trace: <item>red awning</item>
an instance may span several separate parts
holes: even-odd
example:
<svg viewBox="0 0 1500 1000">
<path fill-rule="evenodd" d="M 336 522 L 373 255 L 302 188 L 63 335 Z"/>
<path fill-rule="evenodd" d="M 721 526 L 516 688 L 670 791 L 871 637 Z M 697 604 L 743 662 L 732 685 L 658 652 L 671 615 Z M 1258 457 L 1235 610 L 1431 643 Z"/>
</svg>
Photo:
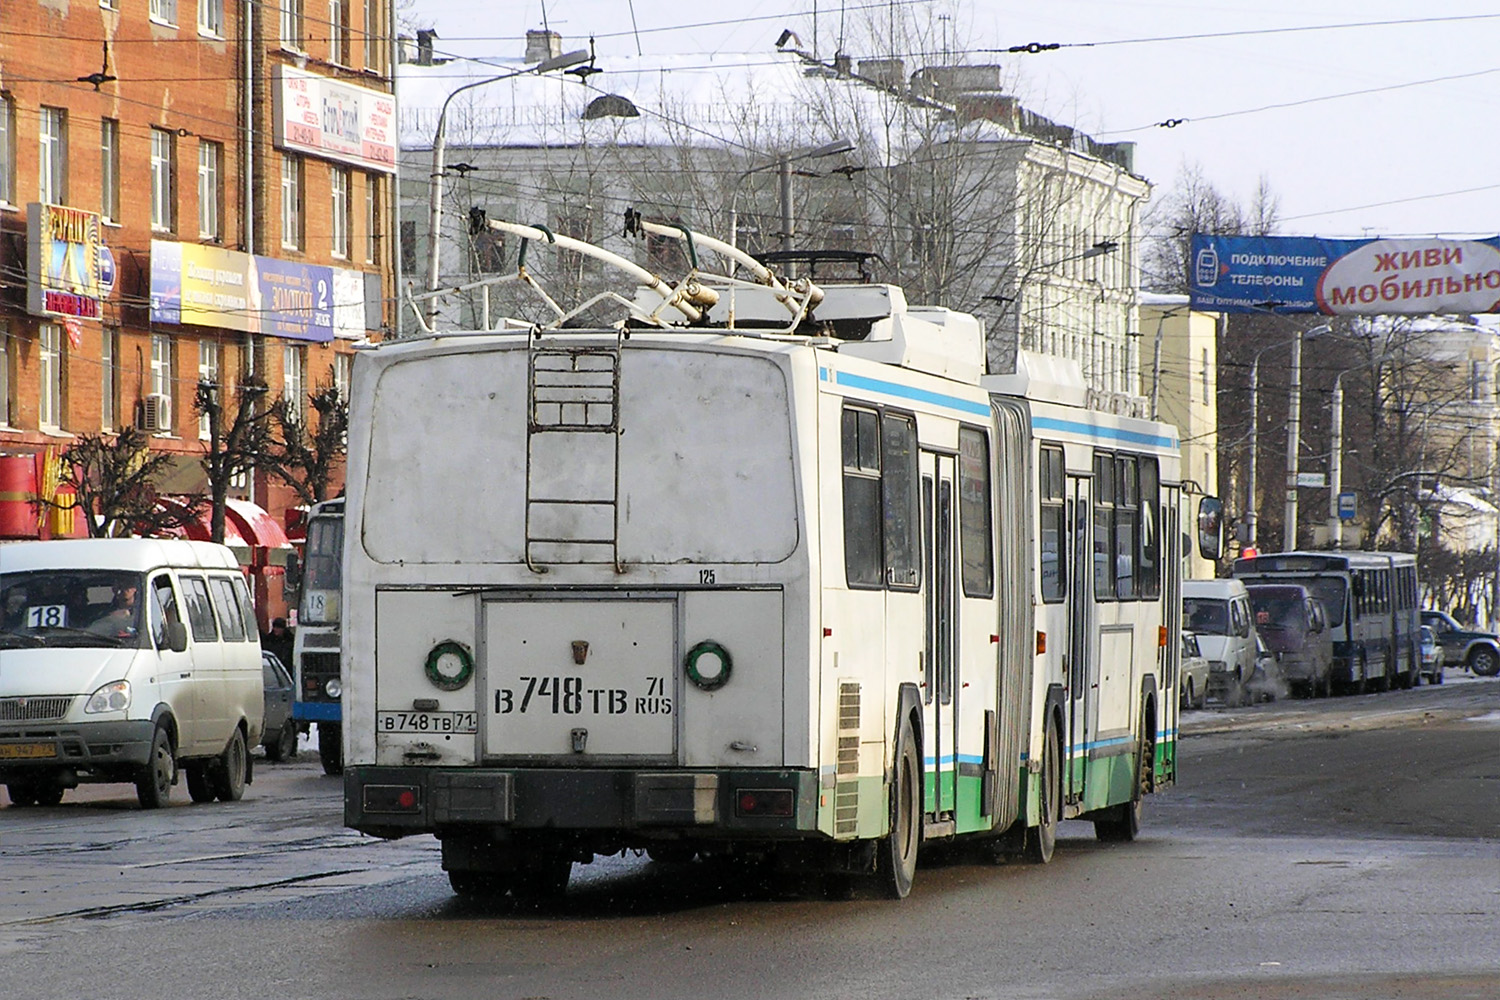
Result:
<svg viewBox="0 0 1500 1000">
<path fill-rule="evenodd" d="M 212 507 L 204 506 L 198 510 L 196 518 L 190 521 L 183 528 L 178 529 L 177 536 L 193 540 L 212 541 Z M 228 516 L 226 510 L 224 544 L 235 550 L 238 555 L 247 554 L 250 547 L 234 520 Z M 182 498 L 166 495 L 158 496 L 158 505 L 171 512 L 181 514 L 188 510 L 188 504 Z"/>
<path fill-rule="evenodd" d="M 290 543 L 282 527 L 261 507 L 247 500 L 229 498 L 226 502 L 226 535 L 232 522 L 239 535 L 252 546 L 272 549 L 289 548 Z"/>
</svg>

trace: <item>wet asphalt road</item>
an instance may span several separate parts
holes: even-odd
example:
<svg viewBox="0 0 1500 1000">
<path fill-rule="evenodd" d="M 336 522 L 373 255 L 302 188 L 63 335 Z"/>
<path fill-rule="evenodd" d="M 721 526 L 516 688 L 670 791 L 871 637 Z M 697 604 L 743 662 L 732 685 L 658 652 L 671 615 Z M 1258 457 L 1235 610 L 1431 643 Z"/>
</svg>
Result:
<svg viewBox="0 0 1500 1000">
<path fill-rule="evenodd" d="M 179 786 L 168 809 L 143 813 L 128 786 L 86 786 L 54 808 L 0 808 L 0 997 L 29 998 L 603 998 L 607 997 L 1010 998 L 1500 998 L 1500 681 L 1450 674 L 1450 684 L 1406 692 L 1186 714 L 1180 785 L 1151 800 L 1142 839 L 1130 845 L 1100 845 L 1087 824 L 1065 823 L 1053 864 L 988 866 L 960 857 L 924 857 L 912 897 L 899 905 L 868 897 L 838 902 L 740 882 L 736 875 L 699 865 L 663 866 L 630 856 L 578 867 L 562 903 L 542 910 L 488 909 L 452 897 L 431 838 L 382 843 L 342 829 L 339 780 L 324 776 L 312 753 L 284 766 L 261 763 L 243 803 L 193 806 Z"/>
</svg>

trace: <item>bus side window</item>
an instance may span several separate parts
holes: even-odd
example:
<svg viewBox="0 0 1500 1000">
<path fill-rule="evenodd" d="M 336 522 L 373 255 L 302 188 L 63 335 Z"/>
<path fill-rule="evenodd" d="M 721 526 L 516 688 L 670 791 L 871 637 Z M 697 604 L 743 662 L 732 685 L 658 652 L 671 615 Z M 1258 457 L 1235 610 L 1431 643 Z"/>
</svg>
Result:
<svg viewBox="0 0 1500 1000">
<path fill-rule="evenodd" d="M 1062 448 L 1044 447 L 1040 449 L 1039 462 L 1041 599 L 1047 603 L 1061 602 L 1066 595 L 1067 575 L 1067 514 L 1064 503 L 1064 460 Z"/>
<path fill-rule="evenodd" d="M 881 436 L 881 495 L 883 510 L 884 571 L 886 583 L 894 589 L 915 590 L 920 586 L 921 549 L 918 522 L 919 513 L 918 490 L 918 455 L 915 419 L 908 416 L 885 414 L 882 421 Z"/>
<path fill-rule="evenodd" d="M 879 587 L 883 585 L 882 519 L 879 418 L 874 411 L 850 408 L 842 413 L 842 435 L 844 541 L 847 583 L 854 587 Z"/>
<path fill-rule="evenodd" d="M 989 443 L 983 431 L 962 427 L 959 431 L 959 521 L 963 592 L 967 597 L 990 597 L 993 593 L 993 541 L 990 490 Z"/>
</svg>

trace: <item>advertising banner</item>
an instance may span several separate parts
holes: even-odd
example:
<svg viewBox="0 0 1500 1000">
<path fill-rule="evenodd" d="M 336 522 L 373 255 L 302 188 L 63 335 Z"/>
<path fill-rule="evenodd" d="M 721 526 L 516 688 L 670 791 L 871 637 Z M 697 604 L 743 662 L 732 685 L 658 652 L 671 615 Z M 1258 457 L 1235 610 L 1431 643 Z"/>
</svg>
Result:
<svg viewBox="0 0 1500 1000">
<path fill-rule="evenodd" d="M 332 341 L 336 306 L 335 271 L 332 267 L 246 254 L 218 247 L 153 240 L 151 246 L 150 316 L 153 323 L 196 325 L 315 342 Z M 357 308 L 363 309 L 363 295 L 353 300 Z M 361 338 L 366 332 L 362 329 L 347 335 Z"/>
<path fill-rule="evenodd" d="M 1206 311 L 1235 312 L 1319 313 L 1327 315 L 1367 315 L 1500 312 L 1500 237 L 1461 241 L 1432 238 L 1337 240 L 1308 237 L 1248 237 L 1193 234 L 1191 245 L 1191 308 Z"/>
<path fill-rule="evenodd" d="M 102 314 L 102 300 L 105 294 L 101 278 L 101 230 L 99 214 L 74 208 L 34 202 L 28 205 L 28 288 L 27 309 L 33 315 L 99 319 Z"/>
<path fill-rule="evenodd" d="M 273 142 L 279 148 L 343 162 L 367 169 L 394 172 L 396 148 L 393 95 L 285 66 L 273 66 Z"/>
</svg>

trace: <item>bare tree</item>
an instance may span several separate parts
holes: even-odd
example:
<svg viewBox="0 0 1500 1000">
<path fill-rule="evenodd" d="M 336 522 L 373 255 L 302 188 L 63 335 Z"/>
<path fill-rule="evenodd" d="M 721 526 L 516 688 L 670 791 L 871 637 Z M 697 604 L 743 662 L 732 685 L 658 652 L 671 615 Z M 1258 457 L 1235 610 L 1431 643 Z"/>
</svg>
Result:
<svg viewBox="0 0 1500 1000">
<path fill-rule="evenodd" d="M 1146 232 L 1143 254 L 1143 286 L 1162 292 L 1186 293 L 1190 290 L 1191 262 L 1191 239 L 1194 233 L 1221 235 L 1270 235 L 1279 228 L 1279 200 L 1266 177 L 1262 177 L 1248 206 L 1242 205 L 1221 191 L 1205 176 L 1201 164 L 1189 163 L 1182 167 L 1172 187 L 1146 214 L 1143 220 Z"/>
<path fill-rule="evenodd" d="M 259 468 L 275 469 L 277 465 L 273 447 L 272 425 L 274 406 L 266 400 L 270 390 L 259 376 L 247 376 L 230 391 L 226 401 L 224 388 L 211 381 L 200 381 L 195 389 L 194 409 L 207 419 L 209 436 L 201 463 L 207 478 L 211 516 L 211 536 L 213 541 L 222 543 L 225 535 L 225 513 L 228 497 L 234 481 Z"/>
<path fill-rule="evenodd" d="M 323 384 L 310 394 L 307 400 L 318 417 L 312 427 L 285 398 L 272 407 L 276 430 L 274 446 L 277 456 L 274 471 L 296 491 L 303 503 L 312 504 L 328 499 L 337 472 L 342 465 L 346 449 L 348 425 L 348 404 L 334 384 Z"/>
</svg>

